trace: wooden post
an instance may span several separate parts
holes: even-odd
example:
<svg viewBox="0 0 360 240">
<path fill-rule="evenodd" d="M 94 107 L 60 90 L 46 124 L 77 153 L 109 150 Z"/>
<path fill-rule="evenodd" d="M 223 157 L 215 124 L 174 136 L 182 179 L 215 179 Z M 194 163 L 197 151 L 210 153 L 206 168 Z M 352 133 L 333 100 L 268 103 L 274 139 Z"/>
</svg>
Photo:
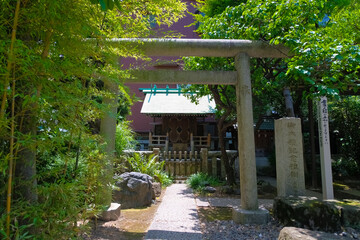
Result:
<svg viewBox="0 0 360 240">
<path fill-rule="evenodd" d="M 189 169 L 189 163 L 188 165 L 189 162 L 187 160 L 187 151 L 184 151 L 184 165 L 185 171 L 184 175 L 187 176 L 188 176 L 189 171 L 188 167 Z"/>
<path fill-rule="evenodd" d="M 190 144 L 191 152 L 193 153 L 195 149 L 193 135 L 193 133 L 191 133 L 190 136 Z"/>
<path fill-rule="evenodd" d="M 164 153 L 164 160 L 165 162 L 164 167 L 164 171 L 169 174 L 169 173 L 168 169 L 169 171 L 168 164 L 168 153 L 164 151 L 163 155 Z"/>
<path fill-rule="evenodd" d="M 323 198 L 325 200 L 334 199 L 333 186 L 332 172 L 331 163 L 330 138 L 329 131 L 329 121 L 328 116 L 327 97 L 321 97 L 318 106 L 318 113 L 319 117 L 318 121 L 319 125 L 319 131 L 320 153 L 322 182 L 322 186 Z"/>
<path fill-rule="evenodd" d="M 200 170 L 204 173 L 208 173 L 208 152 L 207 148 L 201 148 L 201 164 L 202 170 Z"/>
<path fill-rule="evenodd" d="M 207 138 L 207 147 L 210 148 L 211 142 L 211 137 L 210 133 L 208 133 Z"/>
<path fill-rule="evenodd" d="M 160 155 L 160 148 L 153 148 L 153 153 L 156 157 L 157 155 L 156 160 L 157 161 L 159 161 Z"/>
<path fill-rule="evenodd" d="M 195 172 L 197 171 L 195 159 L 193 158 L 193 154 L 190 150 L 189 155 L 190 167 L 190 171 L 189 175 L 193 174 L 193 168 Z"/>
<path fill-rule="evenodd" d="M 167 131 L 166 138 L 165 146 L 165 150 L 167 153 L 169 146 L 169 134 Z"/>
<path fill-rule="evenodd" d="M 182 156 L 182 151 L 179 151 L 179 176 L 183 176 L 184 174 L 184 170 L 185 172 L 184 168 L 184 164 Z"/>
<path fill-rule="evenodd" d="M 200 172 L 201 166 L 200 167 L 201 161 L 199 164 L 198 157 L 198 153 L 196 150 L 194 153 L 195 164 L 195 168 L 196 170 L 194 171 L 199 172 Z"/>
<path fill-rule="evenodd" d="M 170 176 L 174 176 L 174 164 L 172 158 L 171 151 L 169 151 L 169 174 Z"/>
<path fill-rule="evenodd" d="M 173 151 L 174 159 L 174 173 L 175 179 L 177 177 L 178 171 L 177 169 L 179 168 L 177 166 L 178 164 L 176 151 Z"/>
<path fill-rule="evenodd" d="M 216 177 L 217 175 L 217 158 L 215 154 L 212 158 L 212 176 Z"/>
</svg>

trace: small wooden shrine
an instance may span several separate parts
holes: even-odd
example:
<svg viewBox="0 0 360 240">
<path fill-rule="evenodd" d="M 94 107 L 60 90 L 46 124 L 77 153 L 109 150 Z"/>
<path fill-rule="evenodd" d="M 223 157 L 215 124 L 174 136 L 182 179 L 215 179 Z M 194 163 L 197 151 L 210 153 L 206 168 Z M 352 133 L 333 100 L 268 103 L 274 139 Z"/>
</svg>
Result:
<svg viewBox="0 0 360 240">
<path fill-rule="evenodd" d="M 209 148 L 211 141 L 211 135 L 208 130 L 208 125 L 214 124 L 215 102 L 208 96 L 202 97 L 195 103 L 190 100 L 189 95 L 194 93 L 184 93 L 181 88 L 157 88 L 155 84 L 154 88 L 141 89 L 146 95 L 142 106 L 141 113 L 146 114 L 153 117 L 153 132 L 149 132 L 149 148 L 161 148 L 166 151 L 168 150 L 179 151 L 191 151 L 198 150 L 205 147 Z"/>
</svg>

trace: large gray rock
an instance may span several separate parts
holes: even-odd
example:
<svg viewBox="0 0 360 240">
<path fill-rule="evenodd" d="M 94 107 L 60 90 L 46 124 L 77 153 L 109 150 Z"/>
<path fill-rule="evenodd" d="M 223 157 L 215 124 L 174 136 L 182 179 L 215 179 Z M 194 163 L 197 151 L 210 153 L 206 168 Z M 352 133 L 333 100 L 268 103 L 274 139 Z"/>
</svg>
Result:
<svg viewBox="0 0 360 240">
<path fill-rule="evenodd" d="M 342 225 L 346 227 L 355 227 L 360 229 L 360 201 L 358 200 L 344 200 L 343 202 L 339 202 L 339 204 L 338 204 L 341 208 L 341 215 Z"/>
<path fill-rule="evenodd" d="M 113 197 L 114 201 L 121 204 L 122 209 L 132 208 L 143 207 L 151 205 L 153 199 L 155 199 L 155 195 L 154 191 L 152 187 L 152 183 L 153 179 L 149 175 L 136 172 L 128 172 L 115 177 L 116 181 L 115 185 L 120 189 L 113 191 Z"/>
<path fill-rule="evenodd" d="M 285 198 L 279 197 L 274 199 L 274 214 L 276 218 L 285 225 L 289 226 L 304 227 L 309 229 L 333 232 L 341 230 L 341 227 L 351 227 L 360 228 L 360 201 L 356 200 L 345 200 L 341 201 L 333 200 L 329 200 L 323 201 L 313 197 L 289 197 Z"/>
<path fill-rule="evenodd" d="M 278 240 L 327 240 L 344 239 L 340 236 L 334 234 L 317 231 L 314 231 L 306 229 L 293 227 L 284 227 L 280 232 Z"/>
<path fill-rule="evenodd" d="M 206 186 L 204 189 L 205 192 L 211 193 L 215 193 L 216 191 L 216 189 L 215 188 L 210 186 Z"/>
<path fill-rule="evenodd" d="M 317 198 L 305 197 L 279 197 L 274 199 L 274 214 L 283 224 L 292 226 L 310 228 L 308 229 L 333 232 L 341 230 L 341 212 L 339 208 L 330 202 L 318 200 Z"/>
</svg>

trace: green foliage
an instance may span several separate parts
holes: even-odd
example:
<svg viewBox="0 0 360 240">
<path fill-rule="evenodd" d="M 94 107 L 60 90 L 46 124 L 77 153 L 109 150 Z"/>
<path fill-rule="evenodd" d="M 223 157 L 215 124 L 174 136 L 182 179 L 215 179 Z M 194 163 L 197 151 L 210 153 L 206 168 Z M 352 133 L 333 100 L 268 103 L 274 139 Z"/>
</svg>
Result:
<svg viewBox="0 0 360 240">
<path fill-rule="evenodd" d="M 92 2 L 90 3 L 96 4 L 100 4 L 102 10 L 105 11 L 109 9 L 110 10 L 112 10 L 116 4 L 117 9 L 120 10 L 122 9 L 121 5 L 119 0 L 89 0 Z"/>
<path fill-rule="evenodd" d="M 276 92 L 280 92 L 284 86 L 290 86 L 294 88 L 301 86 L 301 91 L 305 90 L 304 96 L 323 95 L 337 95 L 341 91 L 350 90 L 357 91 L 359 82 L 358 78 L 360 55 L 358 43 L 359 30 L 355 27 L 359 21 L 356 17 L 360 10 L 360 5 L 358 1 L 330 1 L 326 0 L 312 1 L 304 1 L 300 0 L 290 1 L 284 0 L 278 1 L 256 0 L 248 0 L 235 6 L 229 5 L 222 13 L 215 15 L 197 15 L 197 20 L 202 23 L 198 31 L 204 39 L 245 39 L 265 41 L 274 44 L 282 43 L 290 48 L 292 57 L 284 60 L 272 60 L 260 59 L 252 60 L 253 93 L 264 101 L 264 96 L 271 98 L 271 102 L 278 97 Z M 206 9 L 213 7 L 212 1 L 199 1 L 204 4 L 200 7 Z M 202 61 L 196 60 L 191 63 L 192 66 L 205 66 Z M 217 3 L 226 5 L 228 1 L 224 0 Z M 226 60 L 222 65 L 227 66 Z"/>
<path fill-rule="evenodd" d="M 130 123 L 127 121 L 123 121 L 118 124 L 116 128 L 115 143 L 115 149 L 118 156 L 122 155 L 124 150 L 129 149 L 135 149 L 137 143 L 135 139 L 134 134 L 135 134 L 130 127 Z"/>
<path fill-rule="evenodd" d="M 357 179 L 360 173 L 360 167 L 359 162 L 352 158 L 348 158 L 342 157 L 332 162 L 332 168 L 334 177 L 337 178 L 343 179 L 346 178 L 355 178 Z"/>
<path fill-rule="evenodd" d="M 122 37 L 147 37 L 155 31 L 148 20 L 151 15 L 155 18 L 159 26 L 172 24 L 184 15 L 185 4 L 174 0 L 149 1 L 125 0 L 127 1 L 109 0 L 50 1 L 46 0 L 21 2 L 15 42 L 11 39 L 14 23 L 16 1 L 6 0 L 0 2 L 0 99 L 1 103 L 0 132 L 0 201 L 1 205 L 0 236 L 6 235 L 5 211 L 6 195 L 10 154 L 10 139 L 15 139 L 14 151 L 16 174 L 11 210 L 11 239 L 26 239 L 29 235 L 33 239 L 77 239 L 83 227 L 76 226 L 76 222 L 96 213 L 102 206 L 98 204 L 101 190 L 111 187 L 111 176 L 104 176 L 110 158 L 104 154 L 104 142 L 100 135 L 91 135 L 92 127 L 110 109 L 103 102 L 104 97 L 115 98 L 114 94 L 104 89 L 104 82 L 118 84 L 120 97 L 117 119 L 122 119 L 128 112 L 132 99 L 120 80 L 129 75 L 119 67 L 119 57 L 133 56 L 140 58 L 141 54 L 135 49 L 131 49 L 126 46 L 111 46 L 106 39 Z M 30 173 L 27 178 L 37 180 L 38 185 L 32 189 L 19 179 L 24 176 L 25 163 L 36 167 L 38 174 Z M 30 189 L 32 195 L 38 195 L 38 201 L 31 202 L 20 197 L 21 189 Z M 11 111 L 13 100 L 10 95 L 14 89 L 15 109 Z M 24 158 L 23 151 L 32 153 L 31 158 Z M 11 132 L 11 123 L 14 123 L 14 137 Z M 12 57 L 9 49 L 14 45 Z M 17 84 L 11 85 L 12 79 Z M 8 81 L 3 80 L 6 74 Z"/>
<path fill-rule="evenodd" d="M 103 171 L 103 163 L 105 155 L 100 152 L 101 146 L 97 145 L 96 136 L 87 137 L 83 137 L 88 140 L 83 142 L 82 153 L 77 167 L 75 164 L 75 153 L 67 154 L 58 149 L 51 152 L 40 152 L 37 178 L 38 182 L 37 192 L 39 197 L 38 202 L 30 204 L 29 202 L 21 198 L 16 198 L 12 203 L 12 216 L 14 216 L 11 226 L 11 232 L 13 239 L 78 239 L 80 234 L 90 228 L 85 224 L 76 224 L 84 221 L 95 215 L 100 213 L 103 207 L 102 205 L 95 204 L 97 196 L 98 189 L 107 187 L 100 178 L 100 172 Z M 0 217 L 0 224 L 2 230 L 5 225 L 5 213 Z M 1 187 L 1 195 L 5 197 L 5 191 Z M 1 212 L 4 212 L 4 208 L 0 208 Z M 21 187 L 18 184 L 14 187 Z M 5 203 L 0 206 L 5 206 Z"/>
<path fill-rule="evenodd" d="M 203 191 L 206 186 L 212 186 L 214 187 L 223 185 L 224 183 L 219 179 L 217 177 L 211 176 L 205 173 L 194 173 L 196 174 L 192 174 L 186 181 L 187 184 L 195 191 L 199 192 L 203 192 Z"/>
<path fill-rule="evenodd" d="M 146 174 L 150 176 L 154 176 L 155 172 L 163 168 L 164 162 L 158 162 L 157 159 L 158 158 L 156 155 L 152 154 L 148 156 L 138 153 L 135 152 L 133 156 L 127 159 L 131 166 L 132 171 L 140 172 Z"/>
<path fill-rule="evenodd" d="M 163 186 L 167 186 L 171 184 L 172 183 L 172 179 L 163 171 L 163 168 L 165 163 L 163 160 L 162 162 L 158 162 L 158 156 L 153 154 L 147 156 L 144 154 L 139 153 L 135 152 L 133 156 L 128 158 L 127 159 L 131 167 L 131 171 L 133 171 L 143 173 L 155 178 L 155 180 L 160 182 Z"/>
<path fill-rule="evenodd" d="M 97 206 L 94 210 L 94 206 L 90 204 L 89 197 L 94 195 L 87 189 L 85 184 L 77 181 L 76 183 L 67 183 L 47 184 L 39 187 L 39 202 L 35 204 L 30 204 L 21 200 L 13 201 L 13 215 L 22 217 L 15 218 L 12 225 L 12 239 L 78 239 L 80 233 L 88 228 L 86 225 L 78 225 L 78 222 L 83 221 L 100 212 L 101 208 Z M 1 226 L 4 226 L 4 219 L 1 217 L 0 222 Z"/>
<path fill-rule="evenodd" d="M 220 14 L 228 7 L 240 5 L 242 3 L 247 1 L 245 0 L 221 0 L 223 1 L 215 0 L 206 0 L 208 1 L 201 0 L 197 0 L 197 6 L 200 11 L 201 12 L 205 14 L 206 16 L 211 17 L 216 16 L 214 15 Z"/>
<path fill-rule="evenodd" d="M 161 183 L 162 187 L 166 187 L 172 184 L 173 182 L 173 180 L 166 172 L 162 171 L 158 171 L 155 175 L 159 182 Z"/>
<path fill-rule="evenodd" d="M 337 139 L 340 143 L 340 152 L 344 157 L 335 162 L 333 166 L 337 169 L 342 176 L 357 176 L 360 171 L 360 150 L 358 146 L 360 145 L 360 99 L 357 95 L 352 97 L 344 97 L 338 100 L 339 101 L 334 101 L 329 104 L 329 110 L 331 122 L 330 126 L 332 132 L 336 133 Z"/>
</svg>

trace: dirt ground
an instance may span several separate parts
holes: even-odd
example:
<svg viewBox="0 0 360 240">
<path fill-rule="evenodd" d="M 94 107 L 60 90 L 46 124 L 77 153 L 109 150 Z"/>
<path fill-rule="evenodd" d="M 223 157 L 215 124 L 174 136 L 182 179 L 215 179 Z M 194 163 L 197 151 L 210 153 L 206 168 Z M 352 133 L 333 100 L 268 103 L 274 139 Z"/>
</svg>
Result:
<svg viewBox="0 0 360 240">
<path fill-rule="evenodd" d="M 95 222 L 94 219 L 91 223 L 92 230 L 90 235 L 84 235 L 83 240 L 116 240 L 120 239 L 133 240 L 142 240 L 146 234 L 148 227 L 149 227 L 166 190 L 163 189 L 161 196 L 156 199 L 155 204 L 146 208 L 121 210 L 121 217 L 116 221 L 105 222 L 99 221 Z M 198 211 L 201 223 L 217 220 L 231 220 L 231 212 L 225 211 L 223 209 L 219 212 L 217 208 L 202 208 Z M 358 184 L 334 184 L 335 196 L 340 199 L 347 198 L 356 199 L 360 199 L 360 192 Z M 276 189 L 274 192 L 274 188 L 267 189 L 269 188 L 259 188 L 259 198 L 271 199 L 276 196 Z M 240 195 L 223 193 L 220 189 L 217 189 L 216 193 L 212 194 L 205 194 L 209 196 L 214 197 L 240 198 Z"/>
<path fill-rule="evenodd" d="M 139 240 L 143 239 L 149 227 L 166 190 L 163 189 L 160 197 L 156 199 L 155 204 L 153 204 L 149 207 L 145 208 L 133 209 L 129 209 L 121 210 L 121 215 L 119 219 L 115 221 L 104 222 L 102 221 L 92 221 L 92 230 L 90 235 L 83 236 L 83 240 L 117 240 L 121 239 L 132 240 Z"/>
</svg>

